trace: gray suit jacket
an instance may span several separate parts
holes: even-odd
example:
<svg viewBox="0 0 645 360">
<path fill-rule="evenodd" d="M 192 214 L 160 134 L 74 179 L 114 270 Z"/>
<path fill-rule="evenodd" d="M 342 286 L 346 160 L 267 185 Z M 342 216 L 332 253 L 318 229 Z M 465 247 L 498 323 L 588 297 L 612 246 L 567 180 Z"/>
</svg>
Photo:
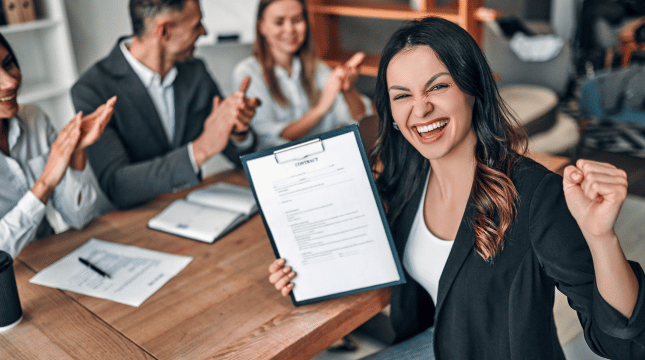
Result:
<svg viewBox="0 0 645 360">
<path fill-rule="evenodd" d="M 212 98 L 221 93 L 200 59 L 193 59 L 176 64 L 178 72 L 174 85 L 176 126 L 174 139 L 169 142 L 153 102 L 144 86 L 123 55 L 119 47 L 120 38 L 111 53 L 83 74 L 71 90 L 72 99 L 76 110 L 89 114 L 115 94 L 118 98 L 113 116 L 99 140 L 87 149 L 88 157 L 102 189 L 118 208 L 128 208 L 147 201 L 156 196 L 196 185 L 201 181 L 200 175 L 195 173 L 189 158 L 187 145 L 201 134 L 204 122 L 212 110 Z M 223 154 L 236 164 L 240 164 L 239 156 L 244 154 L 230 141 Z"/>
</svg>

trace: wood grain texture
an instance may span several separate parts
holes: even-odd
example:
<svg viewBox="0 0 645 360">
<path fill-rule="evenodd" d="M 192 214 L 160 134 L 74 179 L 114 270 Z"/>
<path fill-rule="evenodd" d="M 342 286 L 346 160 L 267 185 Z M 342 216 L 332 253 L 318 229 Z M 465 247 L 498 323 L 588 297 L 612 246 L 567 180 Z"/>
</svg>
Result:
<svg viewBox="0 0 645 360">
<path fill-rule="evenodd" d="M 29 283 L 29 279 L 36 274 L 20 262 L 16 261 L 14 266 L 23 313 L 23 319 L 16 327 L 8 331 L 0 333 L 0 359 L 154 359 L 149 354 L 89 311 L 59 290 Z"/>
<path fill-rule="evenodd" d="M 389 303 L 389 289 L 380 289 L 295 308 L 289 298 L 283 298 L 268 281 L 268 266 L 275 258 L 260 216 L 256 215 L 237 229 L 213 244 L 207 244 L 148 229 L 146 223 L 175 199 L 186 196 L 192 189 L 162 196 L 140 208 L 112 213 L 97 219 L 82 231 L 71 231 L 40 241 L 25 248 L 18 259 L 39 271 L 80 246 L 92 237 L 112 242 L 137 246 L 148 249 L 193 257 L 193 261 L 139 307 L 135 307 L 69 292 L 64 293 L 155 357 L 162 359 L 310 359 L 378 313 Z M 230 171 L 208 179 L 202 186 L 219 181 L 225 181 L 240 185 L 248 185 L 242 172 Z"/>
</svg>

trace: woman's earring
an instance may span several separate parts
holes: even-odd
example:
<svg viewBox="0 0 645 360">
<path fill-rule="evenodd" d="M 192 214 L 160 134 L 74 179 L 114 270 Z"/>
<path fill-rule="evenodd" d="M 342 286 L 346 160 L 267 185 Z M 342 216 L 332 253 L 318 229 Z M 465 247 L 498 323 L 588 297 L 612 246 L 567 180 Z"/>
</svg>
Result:
<svg viewBox="0 0 645 360">
<path fill-rule="evenodd" d="M 394 121 L 393 120 L 392 125 L 395 130 L 400 130 L 397 123 Z"/>
</svg>

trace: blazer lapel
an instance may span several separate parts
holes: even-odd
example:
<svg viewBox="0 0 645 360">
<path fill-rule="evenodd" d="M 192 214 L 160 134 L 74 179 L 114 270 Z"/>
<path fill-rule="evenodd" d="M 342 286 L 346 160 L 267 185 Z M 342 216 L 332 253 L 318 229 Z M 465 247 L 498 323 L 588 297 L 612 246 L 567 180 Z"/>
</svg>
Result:
<svg viewBox="0 0 645 360">
<path fill-rule="evenodd" d="M 149 129 L 152 134 L 159 144 L 163 144 L 170 150 L 170 144 L 155 106 L 146 89 L 138 76 L 131 67 L 123 55 L 120 48 L 120 43 L 124 38 L 118 40 L 117 45 L 113 50 L 109 57 L 110 61 L 107 65 L 108 70 L 112 72 L 115 76 L 119 78 L 120 87 L 127 96 L 119 101 L 128 101 L 132 103 L 131 109 L 136 109 L 140 119 Z"/>
<path fill-rule="evenodd" d="M 473 251 L 474 241 L 474 236 L 472 226 L 475 210 L 474 204 L 470 196 L 463 216 L 452 248 L 440 278 L 437 298 L 437 304 L 435 314 L 435 318 L 438 316 L 444 301 L 458 273 L 469 254 Z"/>
</svg>

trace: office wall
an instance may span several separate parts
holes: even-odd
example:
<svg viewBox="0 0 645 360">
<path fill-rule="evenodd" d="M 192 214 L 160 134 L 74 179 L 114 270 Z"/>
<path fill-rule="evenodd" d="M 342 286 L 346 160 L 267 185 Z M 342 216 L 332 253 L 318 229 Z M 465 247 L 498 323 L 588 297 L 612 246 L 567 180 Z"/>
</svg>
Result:
<svg viewBox="0 0 645 360">
<path fill-rule="evenodd" d="M 131 33 L 128 12 L 128 0 L 67 0 L 65 3 L 75 57 L 79 74 L 86 70 L 99 59 L 107 55 L 119 37 Z"/>
</svg>

